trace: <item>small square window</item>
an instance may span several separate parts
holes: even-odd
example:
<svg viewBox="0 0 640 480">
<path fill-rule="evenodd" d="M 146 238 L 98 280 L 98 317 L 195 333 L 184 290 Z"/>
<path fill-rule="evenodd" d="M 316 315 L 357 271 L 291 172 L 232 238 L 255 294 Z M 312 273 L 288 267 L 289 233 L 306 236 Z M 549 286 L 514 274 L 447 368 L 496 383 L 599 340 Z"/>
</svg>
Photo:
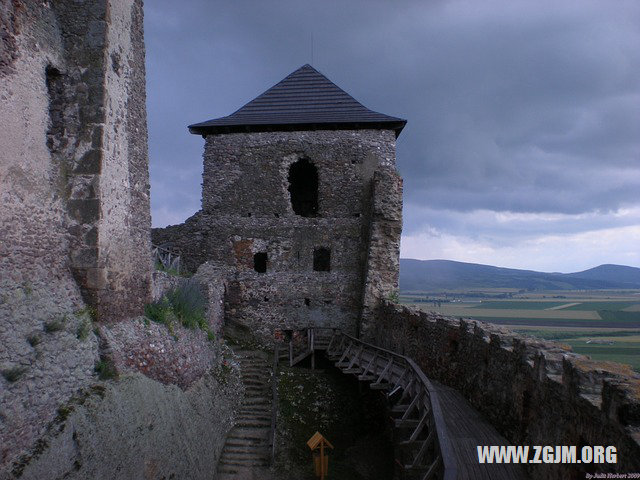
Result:
<svg viewBox="0 0 640 480">
<path fill-rule="evenodd" d="M 313 266 L 313 271 L 330 271 L 330 266 L 331 262 L 330 260 L 331 254 L 330 249 L 322 247 L 314 249 Z"/>
<path fill-rule="evenodd" d="M 268 256 L 266 252 L 259 252 L 254 254 L 254 270 L 259 273 L 266 273 L 267 269 Z"/>
</svg>

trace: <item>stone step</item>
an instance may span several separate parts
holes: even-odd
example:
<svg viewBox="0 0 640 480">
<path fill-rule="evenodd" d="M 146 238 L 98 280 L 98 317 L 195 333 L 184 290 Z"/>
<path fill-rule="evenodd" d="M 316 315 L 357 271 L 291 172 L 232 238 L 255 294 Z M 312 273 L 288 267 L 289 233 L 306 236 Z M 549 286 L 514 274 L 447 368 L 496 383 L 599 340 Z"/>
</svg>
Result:
<svg viewBox="0 0 640 480">
<path fill-rule="evenodd" d="M 222 458 L 219 461 L 219 465 L 224 466 L 239 467 L 262 466 L 268 466 L 269 463 L 268 459 L 232 459 L 226 460 Z"/>
<path fill-rule="evenodd" d="M 221 455 L 221 461 L 269 461 L 269 456 L 268 452 L 238 451 L 228 451 L 226 448 Z"/>
<path fill-rule="evenodd" d="M 241 405 L 245 407 L 266 406 L 271 407 L 271 400 L 266 397 L 254 397 L 250 398 L 245 398 Z"/>
<path fill-rule="evenodd" d="M 236 426 L 246 428 L 259 428 L 270 429 L 271 423 L 270 419 L 266 421 L 250 419 L 245 420 L 236 420 Z"/>
<path fill-rule="evenodd" d="M 236 441 L 241 440 L 245 440 L 254 442 L 254 443 L 258 442 L 269 441 L 269 429 L 261 428 L 258 429 L 254 428 L 238 427 L 234 427 L 227 437 L 229 439 Z"/>
<path fill-rule="evenodd" d="M 242 421 L 256 420 L 257 421 L 266 421 L 271 422 L 271 416 L 269 415 L 261 414 L 263 415 L 257 414 L 242 414 L 237 417 L 237 420 Z"/>
<path fill-rule="evenodd" d="M 235 449 L 250 449 L 254 450 L 263 449 L 269 449 L 270 445 L 267 438 L 254 439 L 230 438 L 228 438 L 224 448 Z"/>
<path fill-rule="evenodd" d="M 248 399 L 261 399 L 266 400 L 265 393 L 264 391 L 260 390 L 255 390 L 247 389 L 245 392 L 245 397 Z"/>
<path fill-rule="evenodd" d="M 238 413 L 238 418 L 243 417 L 258 417 L 271 418 L 272 413 L 271 409 L 266 409 L 262 410 L 240 410 Z"/>
<path fill-rule="evenodd" d="M 270 386 L 269 383 L 262 380 L 254 379 L 242 379 L 243 383 L 246 387 L 252 387 L 267 388 Z"/>
<path fill-rule="evenodd" d="M 260 444 L 236 444 L 234 441 L 229 443 L 225 444 L 224 451 L 230 453 L 243 453 L 260 454 L 267 455 L 271 452 L 268 443 Z"/>
</svg>

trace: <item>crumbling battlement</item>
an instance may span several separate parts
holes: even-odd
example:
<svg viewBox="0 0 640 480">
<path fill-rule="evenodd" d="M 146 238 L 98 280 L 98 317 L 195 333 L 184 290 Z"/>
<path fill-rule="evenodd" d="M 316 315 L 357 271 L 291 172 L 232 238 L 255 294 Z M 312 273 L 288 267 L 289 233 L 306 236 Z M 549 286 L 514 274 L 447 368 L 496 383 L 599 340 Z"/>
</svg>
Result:
<svg viewBox="0 0 640 480">
<path fill-rule="evenodd" d="M 609 362 L 597 362 L 572 352 L 569 347 L 557 343 L 521 336 L 501 327 L 471 319 L 456 319 L 384 302 L 375 311 L 375 327 L 372 331 L 375 343 L 413 358 L 429 377 L 459 390 L 513 445 L 612 445 L 618 448 L 618 464 L 585 466 L 585 472 L 599 471 L 633 472 L 640 470 L 640 376 L 625 366 Z M 556 464 L 532 467 L 529 473 L 536 478 L 575 478 L 577 465 Z"/>
</svg>

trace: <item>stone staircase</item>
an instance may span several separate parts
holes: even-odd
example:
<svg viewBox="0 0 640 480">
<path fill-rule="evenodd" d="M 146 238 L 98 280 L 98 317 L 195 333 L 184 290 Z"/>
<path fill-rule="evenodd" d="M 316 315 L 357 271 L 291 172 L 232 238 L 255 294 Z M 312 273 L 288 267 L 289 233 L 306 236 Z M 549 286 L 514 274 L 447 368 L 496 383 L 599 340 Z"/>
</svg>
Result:
<svg viewBox="0 0 640 480">
<path fill-rule="evenodd" d="M 216 479 L 227 480 L 225 479 L 245 480 L 270 478 L 269 468 L 271 451 L 270 436 L 272 409 L 272 393 L 271 386 L 272 370 L 266 353 L 259 351 L 239 349 L 234 352 L 239 356 L 242 380 L 245 386 L 245 396 L 241 405 L 236 423 L 229 433 L 218 464 Z"/>
</svg>

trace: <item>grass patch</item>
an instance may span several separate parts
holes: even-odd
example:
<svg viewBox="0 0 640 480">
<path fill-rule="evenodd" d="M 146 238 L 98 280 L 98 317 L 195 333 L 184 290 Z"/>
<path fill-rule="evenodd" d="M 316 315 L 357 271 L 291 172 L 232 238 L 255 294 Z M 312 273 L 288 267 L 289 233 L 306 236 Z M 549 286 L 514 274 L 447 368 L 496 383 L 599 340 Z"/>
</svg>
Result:
<svg viewBox="0 0 640 480">
<path fill-rule="evenodd" d="M 636 336 L 640 333 L 637 331 L 624 330 L 610 331 L 612 330 L 605 331 L 583 330 L 573 331 L 551 330 L 534 330 L 516 329 L 515 332 L 525 335 L 532 336 L 548 340 L 559 340 L 572 339 L 586 337 L 617 337 Z"/>
<path fill-rule="evenodd" d="M 61 319 L 45 322 L 43 329 L 46 333 L 52 333 L 60 331 L 64 329 L 65 324 L 67 320 L 67 315 L 65 314 Z"/>
<path fill-rule="evenodd" d="M 640 328 L 640 320 L 630 319 L 603 320 L 591 319 L 553 318 L 524 318 L 518 317 L 514 318 L 510 317 L 489 317 L 473 315 L 471 318 L 478 320 L 502 325 L 515 326 L 521 325 L 526 326 L 555 327 L 578 327 L 587 329 L 600 328 Z M 634 312 L 615 312 L 618 313 L 636 313 Z"/>
<path fill-rule="evenodd" d="M 613 311 L 617 312 L 624 309 L 634 305 L 638 305 L 638 302 L 605 301 L 604 301 L 586 301 L 576 305 L 567 308 L 562 310 L 570 310 L 583 311 L 587 310 L 596 311 L 600 310 Z"/>
<path fill-rule="evenodd" d="M 78 339 L 83 341 L 87 339 L 89 335 L 92 330 L 92 322 L 88 319 L 84 318 L 78 326 L 76 330 L 76 336 Z"/>
<path fill-rule="evenodd" d="M 112 379 L 117 377 L 117 372 L 114 365 L 110 360 L 106 359 L 102 359 L 97 361 L 94 368 L 95 372 L 97 373 L 100 380 L 107 380 Z"/>
<path fill-rule="evenodd" d="M 621 311 L 603 310 L 598 310 L 598 313 L 602 319 L 614 322 L 640 322 L 640 312 Z"/>
<path fill-rule="evenodd" d="M 145 305 L 145 316 L 155 322 L 165 324 L 171 331 L 171 325 L 174 318 L 178 320 L 184 327 L 192 329 L 199 328 L 209 333 L 208 325 L 205 317 L 206 305 L 206 300 L 197 281 L 189 279 L 181 285 L 168 291 L 159 301 Z"/>
<path fill-rule="evenodd" d="M 41 341 L 41 339 L 38 335 L 34 334 L 32 334 L 27 337 L 27 341 L 32 347 L 36 347 Z"/>
<path fill-rule="evenodd" d="M 615 342 L 614 340 L 612 345 L 606 344 L 588 344 L 583 340 L 572 340 L 565 342 L 571 346 L 574 352 L 581 354 L 587 355 L 594 360 L 601 361 L 611 361 L 629 365 L 636 371 L 640 372 L 640 342 Z"/>
<path fill-rule="evenodd" d="M 98 321 L 99 317 L 99 316 L 98 312 L 96 308 L 91 306 L 87 306 L 75 312 L 76 317 L 88 316 L 91 321 L 94 322 Z"/>
<path fill-rule="evenodd" d="M 24 367 L 14 367 L 12 368 L 4 369 L 0 371 L 0 372 L 5 379 L 6 380 L 11 383 L 15 382 L 21 378 L 28 369 Z"/>
<path fill-rule="evenodd" d="M 512 301 L 484 301 L 468 308 L 489 309 L 508 309 L 531 310 L 542 310 L 567 304 L 567 301 L 560 302 L 554 301 L 519 301 L 516 300 Z M 587 309 L 591 311 L 595 309 Z"/>
</svg>

